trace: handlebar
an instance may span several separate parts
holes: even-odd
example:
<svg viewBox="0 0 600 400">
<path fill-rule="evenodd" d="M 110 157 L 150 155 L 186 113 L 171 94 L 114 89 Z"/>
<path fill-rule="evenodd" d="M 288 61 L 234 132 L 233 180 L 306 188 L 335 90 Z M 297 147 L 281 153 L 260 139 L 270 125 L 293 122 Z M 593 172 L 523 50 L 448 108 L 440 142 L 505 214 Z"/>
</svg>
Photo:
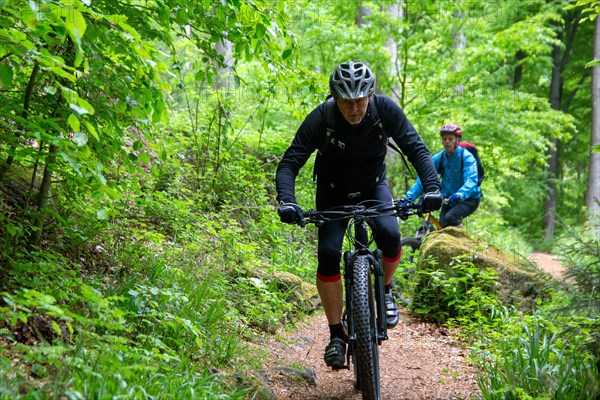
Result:
<svg viewBox="0 0 600 400">
<path fill-rule="evenodd" d="M 364 219 L 385 216 L 396 216 L 402 219 L 405 219 L 414 214 L 422 215 L 422 206 L 411 201 L 403 200 L 397 200 L 392 202 L 384 202 L 371 206 L 367 206 L 363 204 L 341 206 L 326 210 L 319 211 L 311 210 L 303 212 L 304 224 L 313 223 L 317 226 L 321 226 L 327 222 L 346 219 Z M 366 201 L 372 204 L 374 201 Z"/>
</svg>

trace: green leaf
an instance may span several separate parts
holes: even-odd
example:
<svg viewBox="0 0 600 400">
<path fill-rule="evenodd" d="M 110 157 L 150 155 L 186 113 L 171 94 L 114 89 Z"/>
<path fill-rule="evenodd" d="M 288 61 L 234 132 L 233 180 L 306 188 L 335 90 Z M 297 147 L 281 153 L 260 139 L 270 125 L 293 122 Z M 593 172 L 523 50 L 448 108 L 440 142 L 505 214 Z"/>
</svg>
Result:
<svg viewBox="0 0 600 400">
<path fill-rule="evenodd" d="M 600 153 L 600 144 L 596 144 L 592 150 L 592 153 Z"/>
<path fill-rule="evenodd" d="M 3 65 L 0 65 L 0 82 L 2 86 L 4 89 L 8 89 L 12 86 L 13 78 L 13 71 L 11 67 L 5 64 L 1 64 Z"/>
<path fill-rule="evenodd" d="M 166 119 L 165 112 L 166 111 L 164 102 L 160 99 L 159 99 L 155 102 L 154 107 L 154 112 L 152 118 L 154 123 L 155 122 L 159 122 Z"/>
<path fill-rule="evenodd" d="M 87 114 L 88 112 L 89 111 L 84 108 L 79 106 L 79 105 L 72 103 L 71 104 L 70 102 L 69 107 L 78 114 L 81 115 Z"/>
<path fill-rule="evenodd" d="M 177 23 L 181 25 L 185 25 L 187 23 L 188 19 L 188 15 L 185 9 L 181 8 L 182 9 L 179 9 L 177 13 L 176 18 Z"/>
<path fill-rule="evenodd" d="M 256 31 L 255 38 L 259 39 L 263 37 L 265 35 L 266 31 L 266 27 L 262 24 L 258 23 L 256 27 Z"/>
<path fill-rule="evenodd" d="M 68 123 L 74 132 L 76 132 L 80 131 L 80 122 L 76 115 L 72 113 L 71 113 L 68 118 Z"/>
<path fill-rule="evenodd" d="M 103 209 L 98 210 L 96 214 L 98 219 L 101 220 L 105 220 L 108 218 L 108 214 L 107 210 L 103 208 Z"/>
<path fill-rule="evenodd" d="M 80 147 L 84 146 L 87 144 L 88 140 L 88 138 L 86 134 L 82 132 L 79 132 L 74 135 L 74 140 L 76 144 Z"/>
<path fill-rule="evenodd" d="M 81 43 L 81 39 L 84 35 L 87 28 L 87 25 L 84 17 L 80 11 L 71 8 L 67 17 L 66 15 L 66 22 L 65 24 L 73 41 L 80 47 Z"/>
<path fill-rule="evenodd" d="M 121 101 L 119 101 L 119 102 L 115 104 L 114 108 L 117 113 L 123 113 L 126 111 L 127 107 L 125 103 Z"/>
<path fill-rule="evenodd" d="M 293 49 L 292 48 L 289 48 L 285 49 L 281 56 L 283 60 L 289 58 L 293 51 Z"/>
<path fill-rule="evenodd" d="M 141 149 L 143 145 L 141 141 L 140 140 L 136 140 L 133 144 L 133 146 L 132 146 L 134 150 L 139 150 Z"/>
<path fill-rule="evenodd" d="M 6 226 L 7 233 L 11 236 L 15 236 L 17 234 L 18 230 L 15 226 L 15 225 L 10 222 L 8 222 L 8 224 Z"/>
<path fill-rule="evenodd" d="M 144 152 L 145 153 L 141 153 L 139 157 L 139 161 L 143 163 L 149 163 L 151 159 L 148 153 Z"/>
<path fill-rule="evenodd" d="M 588 68 L 593 67 L 599 64 L 600 64 L 600 59 L 595 59 L 591 61 L 587 63 L 586 62 L 585 68 Z"/>
<path fill-rule="evenodd" d="M 48 69 L 58 76 L 67 79 L 72 82 L 76 82 L 76 78 L 74 75 L 67 72 L 61 68 L 59 67 L 50 67 Z"/>
<path fill-rule="evenodd" d="M 92 115 L 95 113 L 95 109 L 91 106 L 91 104 L 85 100 L 81 98 L 79 98 L 78 100 L 78 104 L 81 108 L 82 107 L 87 110 L 88 113 Z"/>
<path fill-rule="evenodd" d="M 86 121 L 84 121 L 84 124 L 89 134 L 90 133 L 95 139 L 99 140 L 99 137 L 97 132 L 95 128 L 90 122 Z"/>
</svg>

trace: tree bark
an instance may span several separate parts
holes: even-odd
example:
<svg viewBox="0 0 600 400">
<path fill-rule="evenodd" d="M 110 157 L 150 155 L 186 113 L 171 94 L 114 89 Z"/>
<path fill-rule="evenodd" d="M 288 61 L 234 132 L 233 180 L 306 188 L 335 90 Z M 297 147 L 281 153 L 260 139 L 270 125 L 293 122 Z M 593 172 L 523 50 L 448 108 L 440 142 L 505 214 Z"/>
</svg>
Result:
<svg viewBox="0 0 600 400">
<path fill-rule="evenodd" d="M 29 239 L 29 246 L 40 246 L 43 229 L 44 219 L 51 196 L 51 192 L 52 170 L 56 161 L 56 157 L 57 149 L 56 145 L 50 145 L 49 147 L 48 154 L 45 161 L 45 166 L 42 180 L 37 198 L 37 207 L 36 214 L 33 220 L 33 231 Z"/>
<path fill-rule="evenodd" d="M 598 238 L 600 238 L 600 153 L 591 152 L 590 155 L 588 181 L 586 200 L 586 205 L 589 219 L 593 233 Z M 593 150 L 596 146 L 600 145 L 600 65 L 594 65 L 592 72 L 592 124 L 590 145 Z M 600 16 L 596 16 L 595 24 L 594 45 L 594 59 L 600 59 Z"/>
<path fill-rule="evenodd" d="M 219 89 L 234 90 L 234 80 L 232 68 L 233 62 L 232 52 L 233 46 L 231 42 L 226 39 L 221 39 L 215 45 L 215 51 L 224 59 L 221 61 L 216 61 L 216 66 L 218 73 L 216 81 L 216 89 L 221 90 Z"/>
<path fill-rule="evenodd" d="M 558 139 L 550 139 L 551 144 L 547 151 L 548 157 L 548 165 L 546 169 L 547 177 L 546 185 L 547 187 L 547 195 L 544 207 L 544 238 L 549 239 L 553 238 L 556 218 L 556 191 L 557 187 L 556 183 L 558 168 Z M 552 109 L 556 110 L 560 110 L 562 90 L 562 72 L 561 53 L 559 45 L 554 45 L 552 53 L 553 66 L 550 89 L 550 104 Z"/>
<path fill-rule="evenodd" d="M 578 29 L 579 18 L 580 16 L 579 11 L 575 11 L 568 13 L 565 17 L 565 24 L 557 38 L 563 43 L 564 50 L 561 54 L 561 45 L 553 45 L 552 55 L 553 67 L 550 88 L 550 104 L 551 108 L 560 112 L 562 110 L 563 82 L 562 74 L 567 64 L 571 54 L 575 37 Z M 547 151 L 548 156 L 547 177 L 547 195 L 544 207 L 544 239 L 552 239 L 554 236 L 556 217 L 557 191 L 557 184 L 559 165 L 559 149 L 560 143 L 558 139 L 550 138 L 550 145 Z"/>
<path fill-rule="evenodd" d="M 452 36 L 452 45 L 454 52 L 454 59 L 451 68 L 452 72 L 457 72 L 461 70 L 462 66 L 461 56 L 461 52 L 466 48 L 466 38 L 463 32 L 461 22 L 463 15 L 462 9 L 463 5 L 463 1 L 459 1 L 455 4 L 459 7 L 457 11 L 454 12 L 453 17 L 455 21 Z M 462 95 L 464 92 L 464 85 L 461 83 L 455 85 L 454 89 L 457 94 Z"/>
<path fill-rule="evenodd" d="M 358 27 L 362 27 L 366 25 L 368 23 L 365 19 L 366 17 L 371 16 L 372 12 L 369 7 L 363 6 L 359 6 L 358 8 L 358 12 L 355 18 L 355 23 Z"/>
<path fill-rule="evenodd" d="M 521 50 L 518 50 L 515 54 L 515 58 L 516 64 L 514 72 L 513 81 L 513 86 L 512 84 L 513 89 L 517 89 L 519 86 L 522 80 L 523 74 L 523 68 L 521 62 L 525 57 L 525 53 Z"/>
<path fill-rule="evenodd" d="M 390 54 L 391 67 L 390 76 L 401 76 L 404 66 L 399 56 L 399 44 L 391 35 L 386 42 L 386 46 Z M 398 1 L 397 3 L 392 5 L 387 8 L 387 11 L 393 19 L 401 21 L 403 18 L 403 1 Z M 390 97 L 399 103 L 403 102 L 399 95 L 399 87 L 392 87 L 390 91 Z"/>
</svg>

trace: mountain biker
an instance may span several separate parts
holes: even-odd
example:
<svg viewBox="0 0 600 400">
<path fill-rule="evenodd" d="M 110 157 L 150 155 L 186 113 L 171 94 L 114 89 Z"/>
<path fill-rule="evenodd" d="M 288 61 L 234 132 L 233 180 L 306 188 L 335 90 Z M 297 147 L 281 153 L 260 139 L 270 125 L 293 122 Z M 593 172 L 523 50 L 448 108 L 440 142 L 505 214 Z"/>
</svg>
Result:
<svg viewBox="0 0 600 400">
<path fill-rule="evenodd" d="M 414 166 L 422 180 L 425 191 L 423 206 L 429 210 L 439 210 L 443 199 L 439 191 L 440 186 L 430 154 L 417 133 L 398 105 L 388 98 L 374 94 L 374 75 L 365 63 L 349 61 L 341 64 L 335 68 L 330 77 L 329 82 L 332 97 L 335 119 L 335 137 L 327 136 L 326 102 L 319 105 L 306 117 L 277 167 L 276 178 L 277 199 L 279 203 L 278 213 L 282 222 L 304 224 L 302 209 L 297 203 L 295 197 L 295 178 L 314 151 L 321 148 L 326 140 L 331 142 L 328 150 L 319 151 L 315 168 L 317 180 L 316 197 L 316 208 L 321 211 L 334 207 L 362 202 L 366 200 L 387 201 L 393 200 L 386 178 L 385 158 L 387 150 L 386 145 L 377 136 L 379 132 L 369 119 L 374 109 L 378 110 L 384 128 Z M 343 291 L 340 271 L 341 249 L 348 220 L 326 223 L 318 229 L 318 263 L 316 283 L 330 329 L 330 341 L 325 351 L 324 360 L 327 365 L 335 368 L 344 366 L 347 337 L 342 327 Z M 386 321 L 391 328 L 399 322 L 399 315 L 395 301 L 389 290 L 392 278 L 400 260 L 400 237 L 397 219 L 391 216 L 379 217 L 374 220 L 377 231 L 376 243 L 383 253 L 383 264 L 386 293 Z"/>
<path fill-rule="evenodd" d="M 462 129 L 458 125 L 450 123 L 444 125 L 439 129 L 444 149 L 433 156 L 433 162 L 438 172 L 441 172 L 441 193 L 448 201 L 442 206 L 440 214 L 440 223 L 442 227 L 453 226 L 463 227 L 462 222 L 463 218 L 473 213 L 479 206 L 481 195 L 481 191 L 478 185 L 478 176 L 476 159 L 468 150 L 458 145 L 462 136 Z M 419 198 L 423 192 L 423 187 L 419 178 L 404 198 L 414 201 Z"/>
</svg>

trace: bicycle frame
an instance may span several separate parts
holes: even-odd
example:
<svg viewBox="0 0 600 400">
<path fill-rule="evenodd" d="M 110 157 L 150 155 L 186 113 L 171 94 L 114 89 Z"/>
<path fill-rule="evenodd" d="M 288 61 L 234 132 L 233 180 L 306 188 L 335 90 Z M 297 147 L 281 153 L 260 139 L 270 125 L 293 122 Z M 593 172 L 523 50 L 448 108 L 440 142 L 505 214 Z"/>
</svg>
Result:
<svg viewBox="0 0 600 400">
<path fill-rule="evenodd" d="M 441 225 L 438 219 L 430 213 L 425 213 L 423 216 L 423 220 L 421 225 L 417 229 L 415 235 L 416 238 L 421 239 L 427 234 L 433 231 L 442 229 Z"/>
</svg>

